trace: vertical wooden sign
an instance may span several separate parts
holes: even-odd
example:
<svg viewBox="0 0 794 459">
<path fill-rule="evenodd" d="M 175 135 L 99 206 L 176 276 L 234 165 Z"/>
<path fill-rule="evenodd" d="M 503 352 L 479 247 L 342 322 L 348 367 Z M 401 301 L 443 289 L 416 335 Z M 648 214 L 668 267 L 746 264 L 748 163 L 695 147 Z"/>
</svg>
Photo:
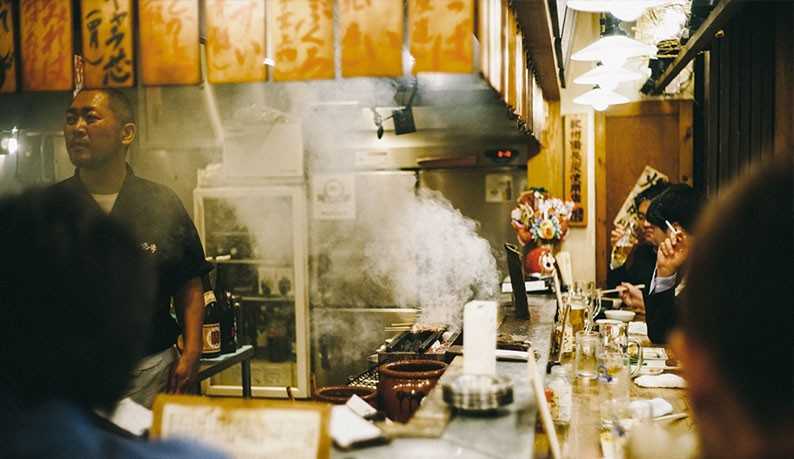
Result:
<svg viewBox="0 0 794 459">
<path fill-rule="evenodd" d="M 197 84 L 201 82 L 199 47 L 199 6 L 197 0 L 139 0 L 140 28 L 140 48 L 142 64 L 141 78 L 144 85 L 160 85 Z"/>
<path fill-rule="evenodd" d="M 400 76 L 402 72 L 403 14 L 403 0 L 340 0 L 340 16 L 342 31 L 341 35 L 342 75 L 346 77 L 371 76 L 377 77 L 388 76 Z"/>
<path fill-rule="evenodd" d="M 489 81 L 492 87 L 497 91 L 501 91 L 501 75 L 502 39 L 503 35 L 502 30 L 502 12 L 503 0 L 489 0 L 489 72 Z"/>
<path fill-rule="evenodd" d="M 478 0 L 477 8 L 478 28 L 478 32 L 477 33 L 479 42 L 480 64 L 482 74 L 486 81 L 489 81 L 490 68 L 489 45 L 489 8 L 490 0 Z"/>
<path fill-rule="evenodd" d="M 81 5 L 82 55 L 84 59 L 84 84 L 86 88 L 117 87 L 132 87 L 135 82 L 131 0 L 82 0 Z"/>
<path fill-rule="evenodd" d="M 207 58 L 208 80 L 212 83 L 233 83 L 263 81 L 267 79 L 267 70 L 264 62 L 267 56 L 265 37 L 265 2 L 258 0 L 206 0 L 207 44 Z"/>
<path fill-rule="evenodd" d="M 13 12 L 11 0 L 0 0 L 0 93 L 11 93 L 17 90 L 16 58 L 15 45 Z"/>
<path fill-rule="evenodd" d="M 333 12 L 333 0 L 274 0 L 270 16 L 272 20 L 271 27 L 275 61 L 273 73 L 275 81 L 285 81 L 319 79 L 331 79 L 335 77 L 334 60 Z"/>
<path fill-rule="evenodd" d="M 410 48 L 415 61 L 413 72 L 443 72 L 466 73 L 472 71 L 473 63 L 472 39 L 474 18 L 473 0 L 409 0 L 409 14 Z"/>
<path fill-rule="evenodd" d="M 570 221 L 570 226 L 579 227 L 587 226 L 587 199 L 588 195 L 587 186 L 587 130 L 588 114 L 572 114 L 564 117 L 564 151 L 565 155 L 564 164 L 564 200 L 573 202 L 574 206 Z"/>
<path fill-rule="evenodd" d="M 523 115 L 524 105 L 524 78 L 526 59 L 524 58 L 523 45 L 523 37 L 520 31 L 516 35 L 515 66 L 515 98 L 516 104 L 513 111 L 519 118 Z"/>
<path fill-rule="evenodd" d="M 20 3 L 21 52 L 23 89 L 31 91 L 65 91 L 71 89 L 73 80 L 72 67 L 73 55 L 72 40 L 72 4 L 70 0 L 25 0 Z"/>
<path fill-rule="evenodd" d="M 513 11 L 509 9 L 507 20 L 507 38 L 508 36 L 506 65 L 505 69 L 507 73 L 507 87 L 504 94 L 506 103 L 508 107 L 516 107 L 516 35 L 517 25 Z"/>
</svg>

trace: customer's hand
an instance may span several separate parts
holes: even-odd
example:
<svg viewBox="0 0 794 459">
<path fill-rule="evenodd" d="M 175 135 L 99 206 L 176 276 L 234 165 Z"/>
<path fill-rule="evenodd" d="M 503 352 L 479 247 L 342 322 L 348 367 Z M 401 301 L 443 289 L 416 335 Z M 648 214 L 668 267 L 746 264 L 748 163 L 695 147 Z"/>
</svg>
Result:
<svg viewBox="0 0 794 459">
<path fill-rule="evenodd" d="M 637 287 L 629 283 L 624 282 L 616 288 L 620 294 L 621 299 L 624 305 L 633 310 L 639 313 L 645 313 L 645 306 L 642 291 Z"/>
<path fill-rule="evenodd" d="M 656 266 L 657 276 L 668 277 L 676 274 L 688 257 L 689 247 L 689 239 L 685 233 L 677 232 L 674 237 L 665 239 L 660 245 L 657 254 L 657 261 Z"/>
<path fill-rule="evenodd" d="M 198 367 L 199 355 L 182 354 L 172 368 L 169 379 L 168 392 L 171 393 L 184 393 L 195 379 Z"/>
<path fill-rule="evenodd" d="M 620 239 L 624 236 L 625 232 L 624 228 L 616 227 L 614 228 L 613 228 L 611 232 L 610 237 L 611 246 L 614 247 Z"/>
</svg>

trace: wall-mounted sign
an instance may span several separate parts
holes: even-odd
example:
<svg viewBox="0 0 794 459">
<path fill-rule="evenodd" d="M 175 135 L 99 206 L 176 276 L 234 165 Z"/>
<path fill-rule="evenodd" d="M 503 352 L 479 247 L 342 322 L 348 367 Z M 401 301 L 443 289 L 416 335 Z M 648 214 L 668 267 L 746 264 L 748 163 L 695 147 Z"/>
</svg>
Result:
<svg viewBox="0 0 794 459">
<path fill-rule="evenodd" d="M 574 206 L 569 224 L 571 226 L 587 226 L 587 199 L 588 195 L 587 188 L 587 139 L 589 114 L 572 114 L 564 117 L 564 200 L 573 202 Z"/>
<path fill-rule="evenodd" d="M 474 15 L 473 0 L 409 0 L 409 15 L 410 49 L 415 61 L 413 72 L 446 72 L 467 73 L 472 71 L 473 63 L 473 47 L 472 42 Z"/>
<path fill-rule="evenodd" d="M 113 87 L 132 87 L 135 81 L 134 62 L 134 53 L 132 37 L 132 25 L 131 0 L 81 0 L 82 29 L 83 85 L 88 88 Z"/>
<path fill-rule="evenodd" d="M 319 174 L 312 177 L 312 206 L 314 219 L 321 220 L 333 220 L 356 219 L 355 174 Z"/>
<path fill-rule="evenodd" d="M 23 89 L 31 91 L 65 91 L 72 89 L 73 77 L 72 64 L 73 60 L 72 33 L 72 2 L 68 0 L 25 0 L 20 3 L 21 54 L 22 62 Z"/>
<path fill-rule="evenodd" d="M 341 35 L 342 75 L 346 77 L 369 76 L 400 76 L 402 72 L 403 16 L 403 0 L 341 0 L 339 4 L 340 9 Z"/>
<path fill-rule="evenodd" d="M 490 0 L 478 0 L 477 11 L 478 11 L 477 16 L 478 20 L 477 29 L 477 34 L 479 42 L 480 60 L 480 66 L 483 77 L 488 81 L 489 79 L 490 68 L 489 45 L 489 8 Z"/>
<path fill-rule="evenodd" d="M 0 93 L 6 93 L 15 92 L 17 88 L 15 41 L 14 38 L 14 26 L 12 4 L 12 0 L 0 0 Z"/>
<path fill-rule="evenodd" d="M 510 202 L 514 200 L 513 193 L 513 177 L 509 174 L 486 174 L 485 179 L 485 201 L 489 203 L 493 203 Z"/>
<path fill-rule="evenodd" d="M 660 182 L 669 182 L 669 177 L 652 167 L 646 165 L 642 173 L 638 178 L 634 186 L 628 195 L 613 221 L 614 226 L 624 228 L 628 227 L 630 221 L 636 218 L 637 210 L 634 204 L 634 200 L 637 195 L 648 188 Z"/>
<path fill-rule="evenodd" d="M 333 0 L 274 0 L 270 16 L 275 65 L 273 73 L 275 81 L 284 81 L 334 78 Z"/>
<path fill-rule="evenodd" d="M 142 81 L 144 85 L 184 85 L 197 84 L 201 82 L 199 48 L 199 6 L 197 0 L 139 0 L 140 26 L 140 46 L 142 61 Z"/>
<path fill-rule="evenodd" d="M 267 54 L 265 38 L 265 2 L 258 0 L 206 0 L 207 44 L 206 48 L 208 79 L 211 83 L 232 83 L 262 81 L 267 79 L 267 69 L 265 65 Z"/>
</svg>

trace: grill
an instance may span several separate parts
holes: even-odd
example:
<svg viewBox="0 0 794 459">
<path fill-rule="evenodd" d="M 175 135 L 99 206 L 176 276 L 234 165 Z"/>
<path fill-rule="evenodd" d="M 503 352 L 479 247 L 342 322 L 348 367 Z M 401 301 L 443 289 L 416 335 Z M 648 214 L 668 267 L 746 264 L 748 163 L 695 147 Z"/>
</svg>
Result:
<svg viewBox="0 0 794 459">
<path fill-rule="evenodd" d="M 378 383 L 379 382 L 378 367 L 376 366 L 372 366 L 367 370 L 360 374 L 349 378 L 348 385 L 352 386 L 365 387 L 375 389 L 377 389 Z"/>
</svg>

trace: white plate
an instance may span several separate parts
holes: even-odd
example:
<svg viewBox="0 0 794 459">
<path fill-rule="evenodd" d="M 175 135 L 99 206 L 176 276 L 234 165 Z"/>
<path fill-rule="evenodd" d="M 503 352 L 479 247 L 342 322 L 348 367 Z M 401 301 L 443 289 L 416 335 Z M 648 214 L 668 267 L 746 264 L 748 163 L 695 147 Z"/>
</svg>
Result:
<svg viewBox="0 0 794 459">
<path fill-rule="evenodd" d="M 604 313 L 608 319 L 616 320 L 620 320 L 624 322 L 628 322 L 632 320 L 636 315 L 633 311 L 617 310 L 605 310 Z"/>
</svg>

